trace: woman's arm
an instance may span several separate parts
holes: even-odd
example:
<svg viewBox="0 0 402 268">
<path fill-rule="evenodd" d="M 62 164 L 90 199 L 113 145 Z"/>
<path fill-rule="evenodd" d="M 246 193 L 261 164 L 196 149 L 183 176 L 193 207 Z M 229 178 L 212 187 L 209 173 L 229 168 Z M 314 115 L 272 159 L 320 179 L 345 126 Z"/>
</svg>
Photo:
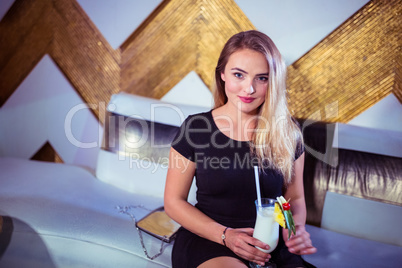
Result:
<svg viewBox="0 0 402 268">
<path fill-rule="evenodd" d="M 221 237 L 226 227 L 216 222 L 189 203 L 187 201 L 188 194 L 190 189 L 195 172 L 195 163 L 185 158 L 172 148 L 169 157 L 169 167 L 166 182 L 164 200 L 164 205 L 166 213 L 174 220 L 190 231 L 199 236 L 220 244 L 224 244 Z M 263 263 L 271 256 L 253 247 L 256 246 L 269 249 L 268 245 L 252 237 L 253 231 L 252 227 L 243 229 L 228 229 L 226 232 L 226 246 L 230 248 L 234 253 L 245 259 L 256 262 Z"/>
<path fill-rule="evenodd" d="M 194 207 L 194 206 L 187 202 L 188 193 L 191 186 L 195 171 L 195 163 L 180 155 L 177 151 L 172 148 L 170 152 L 169 161 L 169 167 L 167 175 L 164 198 L 165 211 L 169 216 L 188 230 L 200 236 L 215 242 L 223 244 L 219 239 L 225 228 L 226 227 L 217 223 Z"/>
<path fill-rule="evenodd" d="M 283 234 L 285 242 L 290 252 L 297 254 L 314 254 L 317 250 L 312 244 L 309 233 L 305 230 L 306 214 L 306 208 L 304 194 L 303 178 L 304 162 L 305 154 L 303 153 L 295 162 L 295 169 L 294 176 L 291 183 L 288 186 L 287 190 L 285 194 L 285 199 L 290 201 L 291 209 L 296 227 L 296 235 L 294 235 L 287 241 L 288 234 L 288 230 L 283 228 Z"/>
</svg>

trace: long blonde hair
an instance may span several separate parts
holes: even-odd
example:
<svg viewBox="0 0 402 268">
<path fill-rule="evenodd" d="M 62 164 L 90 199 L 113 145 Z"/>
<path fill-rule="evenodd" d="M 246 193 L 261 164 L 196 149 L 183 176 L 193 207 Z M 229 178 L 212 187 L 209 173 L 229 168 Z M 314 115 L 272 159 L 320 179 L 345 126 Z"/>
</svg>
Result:
<svg viewBox="0 0 402 268">
<path fill-rule="evenodd" d="M 267 92 L 264 103 L 259 108 L 257 124 L 251 142 L 251 152 L 258 158 L 260 168 L 268 166 L 277 170 L 283 175 L 286 184 L 291 182 L 294 167 L 295 153 L 299 146 L 302 146 L 303 141 L 301 131 L 293 120 L 288 108 L 286 89 L 286 66 L 279 51 L 271 39 L 266 35 L 252 29 L 251 31 L 241 32 L 231 37 L 225 45 L 220 55 L 215 72 L 214 98 L 215 104 L 215 108 L 222 106 L 228 101 L 225 91 L 225 83 L 221 78 L 221 73 L 223 73 L 230 56 L 235 52 L 241 49 L 250 49 L 261 53 L 266 57 L 269 67 L 269 78 Z"/>
</svg>

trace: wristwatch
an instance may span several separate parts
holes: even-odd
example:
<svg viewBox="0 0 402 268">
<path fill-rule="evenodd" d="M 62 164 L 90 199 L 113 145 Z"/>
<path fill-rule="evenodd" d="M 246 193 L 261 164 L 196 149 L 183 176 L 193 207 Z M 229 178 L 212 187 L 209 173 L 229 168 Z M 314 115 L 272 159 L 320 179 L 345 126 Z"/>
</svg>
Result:
<svg viewBox="0 0 402 268">
<path fill-rule="evenodd" d="M 227 230 L 229 227 L 226 227 L 222 234 L 221 239 L 222 237 L 223 245 L 226 246 L 226 241 L 225 243 L 226 235 L 225 234 Z"/>
</svg>

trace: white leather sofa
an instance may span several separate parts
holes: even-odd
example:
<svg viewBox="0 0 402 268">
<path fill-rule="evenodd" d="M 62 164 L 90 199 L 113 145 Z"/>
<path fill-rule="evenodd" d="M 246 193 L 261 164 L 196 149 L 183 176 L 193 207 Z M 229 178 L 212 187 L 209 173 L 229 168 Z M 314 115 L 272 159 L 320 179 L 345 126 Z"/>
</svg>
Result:
<svg viewBox="0 0 402 268">
<path fill-rule="evenodd" d="M 144 253 L 137 230 L 131 217 L 123 213 L 116 207 L 134 206 L 129 212 L 138 220 L 154 209 L 163 206 L 163 194 L 167 170 L 166 156 L 160 155 L 159 164 L 154 162 L 149 155 L 139 156 L 144 144 L 135 142 L 135 137 L 130 136 L 131 123 L 132 118 L 146 122 L 151 126 L 150 121 L 176 128 L 190 114 L 209 110 L 204 107 L 192 107 L 184 105 L 174 105 L 151 99 L 120 93 L 112 97 L 108 107 L 110 112 L 107 116 L 106 131 L 112 132 L 120 124 L 129 134 L 123 133 L 114 137 L 122 146 L 102 148 L 99 153 L 96 174 L 77 166 L 5 157 L 0 158 L 0 214 L 1 218 L 0 245 L 0 267 L 171 267 L 170 260 L 172 245 L 165 243 L 162 248 L 163 254 L 152 260 L 148 259 Z M 162 241 L 144 233 L 143 238 L 144 245 L 150 257 L 160 252 Z M 167 151 L 170 145 L 159 145 L 156 151 Z M 195 202 L 195 191 L 193 187 L 188 201 Z M 111 126 L 111 118 L 117 119 L 116 125 Z M 125 145 L 129 146 L 127 154 L 123 152 Z"/>
<path fill-rule="evenodd" d="M 130 212 L 138 221 L 151 210 L 163 205 L 163 192 L 167 168 L 165 160 L 169 146 L 166 142 L 172 134 L 171 129 L 180 125 L 187 115 L 207 110 L 207 108 L 168 104 L 160 101 L 120 93 L 112 97 L 108 107 L 109 112 L 105 125 L 106 140 L 99 154 L 96 174 L 76 166 L 4 157 L 0 159 L 0 212 L 2 228 L 0 234 L 0 267 L 170 267 L 170 256 L 173 243 L 163 245 L 162 254 L 153 260 L 148 259 L 144 253 L 138 233 L 130 216 L 119 212 L 118 206 L 136 206 Z M 306 256 L 307 260 L 319 267 L 396 267 L 402 263 L 402 246 L 355 237 L 349 234 L 342 234 L 335 229 L 308 225 L 313 241 L 318 248 L 318 254 Z M 161 241 L 149 235 L 142 234 L 144 245 L 149 255 L 155 255 L 160 251 Z M 325 206 L 335 206 L 344 197 L 336 198 L 332 201 L 327 197 Z M 189 202 L 195 202 L 195 187 L 192 187 Z M 330 218 L 332 207 L 324 213 L 323 218 Z M 156 144 L 148 143 L 157 135 L 160 139 Z M 392 207 L 390 211 L 400 213 L 401 207 Z M 400 230 L 396 233 L 396 240 L 401 241 Z"/>
</svg>

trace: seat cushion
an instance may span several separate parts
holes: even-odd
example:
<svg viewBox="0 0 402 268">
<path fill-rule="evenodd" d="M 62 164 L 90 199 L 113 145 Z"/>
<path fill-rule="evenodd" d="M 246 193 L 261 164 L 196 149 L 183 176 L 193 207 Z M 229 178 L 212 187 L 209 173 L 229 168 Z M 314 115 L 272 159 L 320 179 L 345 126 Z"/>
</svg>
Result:
<svg viewBox="0 0 402 268">
<path fill-rule="evenodd" d="M 362 238 L 395 245 L 402 247 L 402 229 L 400 225 L 402 221 L 402 206 L 395 205 L 336 193 L 332 192 L 327 192 L 324 205 L 321 227 L 330 230 L 349 235 Z"/>
<path fill-rule="evenodd" d="M 402 262 L 402 247 L 397 246 L 360 238 L 358 238 L 317 227 L 308 224 L 305 229 L 310 233 L 313 244 L 317 249 L 317 253 L 310 255 L 305 255 L 304 259 L 317 267 L 334 268 L 340 268 L 373 267 L 380 268 L 399 267 Z"/>
<path fill-rule="evenodd" d="M 4 228 L 1 243 L 3 250 L 0 262 L 0 267 L 23 267 L 24 262 L 31 261 L 38 264 L 29 267 L 70 267 L 72 263 L 86 264 L 93 267 L 109 267 L 110 261 L 115 261 L 113 266 L 123 267 L 128 263 L 137 264 L 143 267 L 169 267 L 172 244 L 165 244 L 164 253 L 153 261 L 148 260 L 144 254 L 137 231 L 130 216 L 119 213 L 115 206 L 143 206 L 132 210 L 135 217 L 139 220 L 152 210 L 164 204 L 162 199 L 128 192 L 114 187 L 99 180 L 85 169 L 69 165 L 10 158 L 0 158 L 0 214 L 3 218 Z M 143 234 L 144 242 L 151 255 L 157 254 L 161 245 L 159 240 L 147 234 Z M 35 246 L 35 251 L 28 250 L 30 246 Z"/>
</svg>

